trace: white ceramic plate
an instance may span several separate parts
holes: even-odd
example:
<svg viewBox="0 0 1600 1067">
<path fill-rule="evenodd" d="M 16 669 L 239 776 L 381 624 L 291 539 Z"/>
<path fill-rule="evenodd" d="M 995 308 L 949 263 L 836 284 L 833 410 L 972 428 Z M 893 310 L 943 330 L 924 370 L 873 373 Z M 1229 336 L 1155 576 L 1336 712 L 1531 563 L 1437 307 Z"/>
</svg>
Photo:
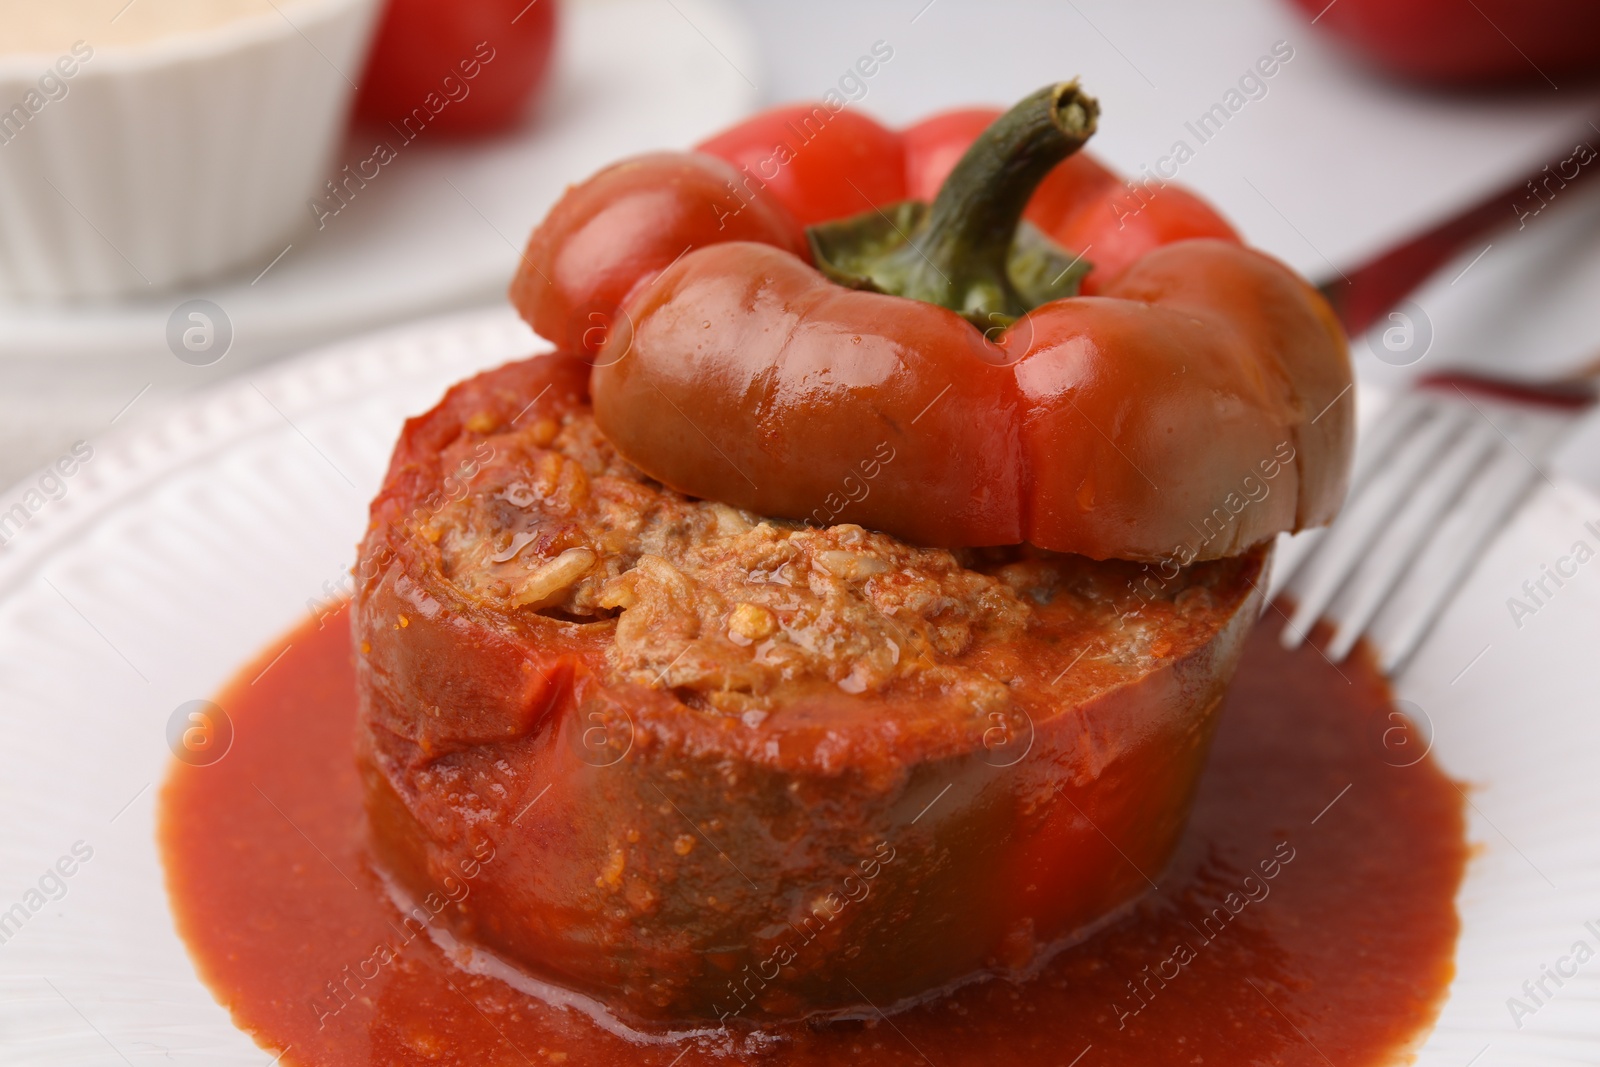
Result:
<svg viewBox="0 0 1600 1067">
<path fill-rule="evenodd" d="M 154 839 L 154 790 L 170 758 L 163 731 L 177 705 L 214 694 L 237 668 L 274 642 L 341 583 L 402 418 L 430 407 L 451 381 L 533 350 L 538 343 L 507 310 L 435 320 L 310 354 L 198 399 L 156 426 L 105 439 L 0 554 L 0 812 L 0 912 L 6 911 L 79 841 L 94 855 L 0 946 L 0 1064 L 178 1064 L 267 1066 L 272 1059 L 237 1030 L 197 979 L 171 921 Z M 1600 559 L 1589 562 L 1518 630 L 1504 601 L 1580 540 L 1600 546 L 1600 501 L 1557 484 L 1543 487 L 1505 530 L 1398 686 L 1433 721 L 1436 753 L 1448 772 L 1471 784 L 1470 836 L 1477 850 L 1458 901 L 1465 923 L 1451 997 L 1420 1055 L 1422 1064 L 1449 1067 L 1600 1062 L 1600 959 L 1588 962 L 1517 1028 L 1506 1003 L 1581 940 L 1600 948 L 1584 921 L 1600 921 L 1600 858 L 1593 815 L 1600 807 L 1597 624 L 1600 614 Z"/>
<path fill-rule="evenodd" d="M 569 182 L 623 156 L 656 148 L 684 148 L 748 112 L 756 99 L 754 45 L 746 22 L 723 0 L 569 0 L 564 4 L 553 80 L 535 115 L 516 132 L 488 141 L 450 141 L 423 133 L 410 145 L 387 131 L 355 131 L 335 166 L 367 160 L 381 135 L 399 154 L 318 229 L 308 204 L 305 228 L 274 263 L 275 248 L 250 268 L 209 285 L 130 301 L 61 306 L 0 303 L 0 357 L 114 360 L 122 366 L 141 356 L 168 363 L 167 322 L 175 307 L 193 297 L 212 301 L 232 320 L 234 361 L 302 349 L 319 340 L 501 298 L 527 235 Z"/>
</svg>

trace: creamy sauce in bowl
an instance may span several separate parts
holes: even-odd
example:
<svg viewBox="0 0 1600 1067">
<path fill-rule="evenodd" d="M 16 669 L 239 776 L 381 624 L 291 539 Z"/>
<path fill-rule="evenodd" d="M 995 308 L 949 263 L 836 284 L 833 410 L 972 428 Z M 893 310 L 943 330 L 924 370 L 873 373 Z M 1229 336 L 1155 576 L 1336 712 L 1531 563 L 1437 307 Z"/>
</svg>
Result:
<svg viewBox="0 0 1600 1067">
<path fill-rule="evenodd" d="M 0 0 L 0 54 L 63 53 L 80 40 L 95 48 L 137 46 L 172 37 L 210 30 L 246 18 L 272 13 L 277 9 L 270 0 L 131 0 Z"/>
</svg>

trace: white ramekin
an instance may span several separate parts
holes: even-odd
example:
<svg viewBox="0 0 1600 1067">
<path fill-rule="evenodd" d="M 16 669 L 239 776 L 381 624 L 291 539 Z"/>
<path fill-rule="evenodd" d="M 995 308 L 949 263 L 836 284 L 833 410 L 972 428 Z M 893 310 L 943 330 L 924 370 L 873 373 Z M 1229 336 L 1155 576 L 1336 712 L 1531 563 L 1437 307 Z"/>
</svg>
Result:
<svg viewBox="0 0 1600 1067">
<path fill-rule="evenodd" d="M 149 293 L 272 259 L 311 218 L 306 203 L 330 176 L 330 165 L 344 129 L 378 0 L 283 0 L 278 11 L 245 18 L 208 30 L 131 46 L 96 48 L 90 32 L 83 37 L 93 54 L 70 78 L 60 78 L 55 54 L 0 56 L 0 299 L 65 300 Z M 40 79 L 51 73 L 68 88 L 54 101 L 41 92 Z M 3 125 L 16 104 L 27 110 L 30 92 L 37 107 L 24 124 Z"/>
</svg>

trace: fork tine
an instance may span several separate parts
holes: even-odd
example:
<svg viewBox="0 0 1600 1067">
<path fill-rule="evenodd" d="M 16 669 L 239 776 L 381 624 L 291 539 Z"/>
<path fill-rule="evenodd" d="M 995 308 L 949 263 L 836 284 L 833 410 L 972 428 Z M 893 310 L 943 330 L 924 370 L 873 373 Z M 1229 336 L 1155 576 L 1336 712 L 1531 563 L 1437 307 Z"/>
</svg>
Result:
<svg viewBox="0 0 1600 1067">
<path fill-rule="evenodd" d="M 1406 392 L 1395 398 L 1378 417 L 1370 432 L 1362 435 L 1354 456 L 1346 500 L 1353 500 L 1362 490 L 1381 457 L 1389 455 L 1404 434 L 1412 429 L 1428 407 L 1420 392 Z M 1281 542 L 1275 555 L 1267 600 L 1273 599 L 1287 587 L 1301 567 L 1314 556 L 1328 529 L 1323 527 L 1304 531 Z"/>
<path fill-rule="evenodd" d="M 1431 410 L 1431 398 L 1418 389 L 1403 393 L 1392 401 L 1380 418 L 1361 439 L 1352 462 L 1350 489 L 1352 493 L 1361 488 L 1377 467 L 1380 459 L 1390 454 L 1398 443 L 1402 433 L 1410 429 Z"/>
<path fill-rule="evenodd" d="M 1556 427 L 1533 433 L 1524 445 L 1530 454 L 1524 454 L 1508 444 L 1500 448 L 1490 468 L 1440 533 L 1438 541 L 1442 546 L 1431 566 L 1416 575 L 1415 595 L 1409 589 L 1404 599 L 1409 608 L 1395 619 L 1395 633 L 1384 641 L 1383 671 L 1393 674 L 1406 664 L 1492 539 L 1544 475 L 1537 465 L 1563 430 Z"/>
<path fill-rule="evenodd" d="M 1538 479 L 1540 473 L 1517 456 L 1507 461 L 1486 482 L 1484 491 L 1463 514 L 1451 538 L 1452 546 L 1441 552 L 1436 574 L 1427 580 L 1424 594 L 1399 621 L 1397 634 L 1387 642 L 1382 661 L 1383 671 L 1393 674 L 1406 664 L 1490 539 L 1526 496 Z"/>
<path fill-rule="evenodd" d="M 1297 534 L 1280 533 L 1272 558 L 1272 565 L 1267 592 L 1262 605 L 1263 613 L 1268 610 L 1268 606 L 1280 596 L 1300 569 L 1315 553 L 1328 531 L 1325 526 L 1301 531 Z"/>
<path fill-rule="evenodd" d="M 1297 599 L 1296 611 L 1280 637 L 1285 648 L 1300 646 L 1311 625 L 1324 613 L 1373 540 L 1384 529 L 1400 500 L 1423 477 L 1425 469 L 1465 425 L 1471 410 L 1434 401 L 1429 414 L 1412 435 L 1404 438 L 1387 466 L 1374 466 L 1370 479 L 1334 523 L 1305 575 L 1305 589 Z"/>
<path fill-rule="evenodd" d="M 1336 663 L 1344 661 L 1371 620 L 1395 590 L 1398 576 L 1408 568 L 1430 538 L 1437 535 L 1440 520 L 1447 516 L 1470 479 L 1501 440 L 1491 426 L 1475 422 L 1457 438 L 1435 472 L 1408 501 L 1397 519 L 1356 577 L 1350 605 L 1338 618 L 1336 631 L 1325 654 Z"/>
</svg>

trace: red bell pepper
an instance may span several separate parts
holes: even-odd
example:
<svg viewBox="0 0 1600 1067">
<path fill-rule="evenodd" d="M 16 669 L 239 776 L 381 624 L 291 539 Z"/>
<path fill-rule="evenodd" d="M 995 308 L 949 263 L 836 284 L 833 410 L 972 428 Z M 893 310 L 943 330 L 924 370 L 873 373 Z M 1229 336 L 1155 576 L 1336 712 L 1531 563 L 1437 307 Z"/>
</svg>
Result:
<svg viewBox="0 0 1600 1067">
<path fill-rule="evenodd" d="M 853 172 L 826 165 L 876 134 L 842 112 L 813 144 L 753 172 L 747 158 L 761 139 L 744 128 L 707 143 L 707 152 L 650 157 L 614 166 L 571 191 L 533 234 L 512 297 L 538 333 L 595 363 L 591 384 L 598 423 L 625 457 L 672 488 L 777 516 L 868 525 L 919 543 L 955 546 L 1021 543 L 1104 558 L 1186 561 L 1234 554 L 1279 532 L 1328 521 L 1341 501 L 1353 435 L 1351 372 L 1342 334 L 1324 301 L 1288 268 L 1227 238 L 1180 239 L 1209 213 L 1175 197 L 1145 225 L 1116 230 L 1102 167 L 1071 162 L 1096 125 L 1098 106 L 1070 83 L 1040 90 L 994 122 L 965 150 L 931 202 L 902 200 L 839 219 Z M 903 185 L 890 167 L 873 170 L 865 200 L 925 191 L 976 122 L 970 113 L 919 126 L 898 144 Z M 1021 219 L 1025 209 L 1050 213 L 1051 232 L 1094 233 L 1104 248 L 1064 250 Z M 1074 296 L 1091 260 L 1127 266 L 1103 274 L 1096 297 Z"/>
</svg>

